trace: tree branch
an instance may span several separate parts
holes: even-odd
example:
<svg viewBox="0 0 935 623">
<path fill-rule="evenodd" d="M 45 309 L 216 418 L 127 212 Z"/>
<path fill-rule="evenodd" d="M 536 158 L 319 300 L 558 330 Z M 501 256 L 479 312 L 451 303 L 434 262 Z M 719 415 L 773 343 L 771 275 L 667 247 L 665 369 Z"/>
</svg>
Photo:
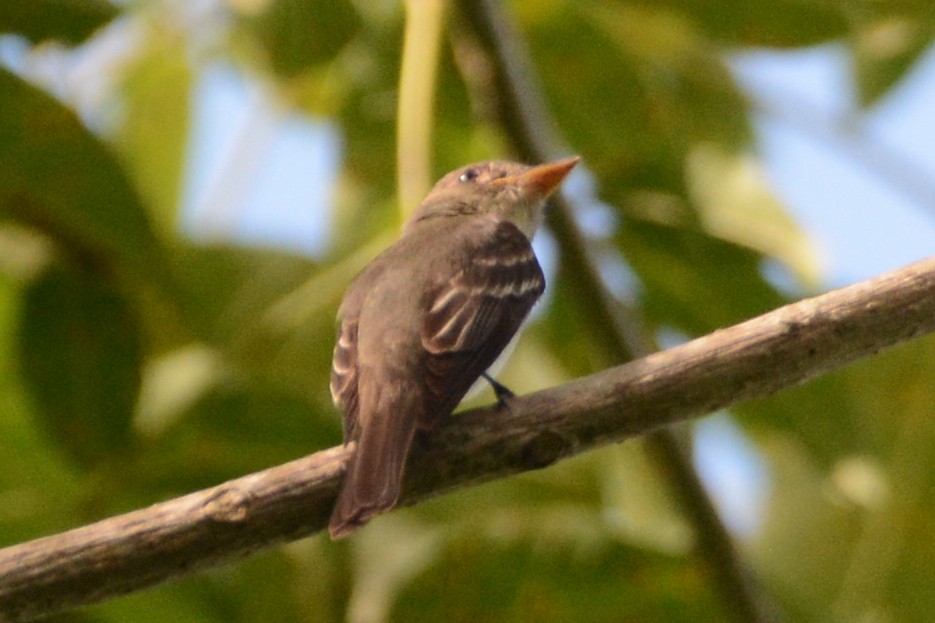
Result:
<svg viewBox="0 0 935 623">
<path fill-rule="evenodd" d="M 444 492 L 542 467 L 596 447 L 613 443 L 800 383 L 882 349 L 935 330 L 935 257 L 880 277 L 787 306 L 672 349 L 553 388 L 514 399 L 506 412 L 493 407 L 466 411 L 431 433 L 425 445 L 415 448 L 408 467 L 404 504 L 413 504 Z M 130 592 L 239 558 L 266 547 L 312 534 L 326 525 L 344 464 L 354 446 L 334 448 L 208 489 L 74 530 L 0 550 L 0 622 L 23 621 Z"/>
</svg>

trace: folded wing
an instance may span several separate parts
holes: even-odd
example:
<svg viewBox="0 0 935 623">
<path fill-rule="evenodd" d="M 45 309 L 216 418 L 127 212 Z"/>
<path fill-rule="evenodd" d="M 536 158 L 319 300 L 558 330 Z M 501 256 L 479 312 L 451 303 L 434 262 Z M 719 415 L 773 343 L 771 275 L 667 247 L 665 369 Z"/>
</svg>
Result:
<svg viewBox="0 0 935 623">
<path fill-rule="evenodd" d="M 474 382 L 496 359 L 512 338 L 545 288 L 545 279 L 528 239 L 516 226 L 508 222 L 496 223 L 493 235 L 485 237 L 465 258 L 463 265 L 433 296 L 424 314 L 422 328 L 422 344 L 428 354 L 426 365 L 426 378 L 428 389 L 437 402 L 431 413 L 446 415 L 454 409 Z"/>
</svg>

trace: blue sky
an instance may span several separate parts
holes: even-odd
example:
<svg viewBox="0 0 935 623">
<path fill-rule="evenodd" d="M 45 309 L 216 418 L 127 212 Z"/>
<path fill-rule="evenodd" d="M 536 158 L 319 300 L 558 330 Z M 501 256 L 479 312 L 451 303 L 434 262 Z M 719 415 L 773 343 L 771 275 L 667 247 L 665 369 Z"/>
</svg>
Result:
<svg viewBox="0 0 935 623">
<path fill-rule="evenodd" d="M 273 246 L 314 257 L 324 250 L 330 228 L 331 189 L 340 166 L 340 137 L 332 126 L 280 108 L 272 95 L 261 83 L 245 83 L 243 73 L 225 63 L 212 64 L 200 75 L 193 102 L 192 136 L 183 202 L 182 227 L 195 239 L 234 238 L 254 244 Z"/>
<path fill-rule="evenodd" d="M 801 225 L 816 240 L 822 252 L 827 285 L 838 286 L 864 279 L 935 253 L 935 160 L 932 149 L 935 139 L 935 49 L 931 49 L 907 77 L 872 110 L 860 113 L 849 74 L 848 57 L 840 46 L 825 46 L 798 52 L 749 54 L 735 59 L 733 66 L 739 79 L 756 100 L 770 103 L 768 109 L 755 116 L 760 152 L 777 193 Z"/>
</svg>

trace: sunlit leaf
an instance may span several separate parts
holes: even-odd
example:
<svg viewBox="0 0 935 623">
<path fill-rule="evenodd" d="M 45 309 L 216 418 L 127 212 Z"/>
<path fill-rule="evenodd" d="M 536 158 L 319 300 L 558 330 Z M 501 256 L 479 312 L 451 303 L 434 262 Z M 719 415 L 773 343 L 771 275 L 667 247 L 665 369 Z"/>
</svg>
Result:
<svg viewBox="0 0 935 623">
<path fill-rule="evenodd" d="M 926 7 L 918 13 L 885 14 L 862 24 L 849 42 L 854 59 L 854 76 L 860 101 L 865 106 L 870 106 L 885 95 L 915 66 L 917 61 L 929 50 L 935 38 L 935 26 L 931 18 L 931 7 Z"/>
<path fill-rule="evenodd" d="M 795 223 L 768 186 L 763 168 L 749 155 L 731 154 L 711 143 L 704 143 L 694 148 L 687 161 L 688 189 L 703 229 L 712 236 L 744 246 L 783 262 L 809 290 L 818 285 L 819 276 L 817 251 L 802 229 Z"/>
<path fill-rule="evenodd" d="M 124 114 L 117 143 L 153 222 L 166 235 L 174 234 L 179 225 L 178 211 L 181 201 L 186 149 L 189 145 L 189 139 L 192 80 L 192 68 L 184 48 L 178 45 L 174 34 L 157 31 L 147 33 L 147 42 L 137 62 L 128 68 L 122 83 Z"/>
</svg>

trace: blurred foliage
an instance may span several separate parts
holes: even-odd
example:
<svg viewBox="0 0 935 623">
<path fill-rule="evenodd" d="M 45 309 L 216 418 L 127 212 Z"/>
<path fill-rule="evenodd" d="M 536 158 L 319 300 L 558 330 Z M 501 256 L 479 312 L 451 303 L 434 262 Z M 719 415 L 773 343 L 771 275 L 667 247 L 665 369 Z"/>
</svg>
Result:
<svg viewBox="0 0 935 623">
<path fill-rule="evenodd" d="M 14 33 L 24 36 L 34 43 L 52 40 L 73 44 L 82 42 L 96 30 L 119 15 L 118 9 L 106 0 L 8 0 L 0 5 L 0 33 Z"/>
<path fill-rule="evenodd" d="M 112 283 L 92 274 L 81 274 L 73 268 L 52 264 L 28 284 L 23 293 L 20 325 L 18 329 L 19 347 L 15 355 L 21 364 L 23 380 L 34 399 L 39 422 L 46 427 L 49 439 L 78 464 L 91 465 L 128 446 L 134 405 L 140 388 L 142 357 L 142 343 L 136 315 L 126 300 L 117 293 Z"/>
<path fill-rule="evenodd" d="M 395 234 L 400 214 L 393 202 L 396 93 L 405 11 L 394 2 L 219 0 L 198 3 L 7 0 L 0 8 L 0 28 L 31 57 L 102 58 L 108 80 L 79 105 L 76 86 L 27 65 L 0 71 L 0 545 L 15 543 L 212 484 L 339 443 L 341 426 L 327 391 L 334 314 L 345 283 Z M 626 296 L 658 335 L 695 336 L 772 309 L 818 285 L 815 251 L 772 193 L 753 155 L 749 108 L 726 64 L 725 51 L 839 42 L 850 51 L 859 100 L 868 106 L 882 99 L 931 45 L 935 28 L 929 2 L 674 1 L 537 0 L 511 3 L 561 131 L 598 181 L 607 233 L 594 237 L 611 284 L 627 281 Z M 312 538 L 194 578 L 59 617 L 60 621 L 381 621 L 724 621 L 703 562 L 691 555 L 691 525 L 678 513 L 636 445 L 597 451 L 551 469 L 465 491 L 381 518 L 347 543 Z M 771 475 L 762 528 L 742 543 L 747 558 L 788 621 L 923 621 L 935 607 L 935 495 L 935 429 L 931 425 L 935 339 L 907 345 L 777 396 L 743 405 L 733 413 Z M 200 76 L 220 63 L 273 93 L 282 107 L 331 123 L 341 133 L 343 166 L 330 211 L 331 243 L 314 261 L 230 240 L 196 244 L 179 226 L 193 144 L 193 116 Z M 438 76 L 434 175 L 477 158 L 509 156 L 488 98 L 489 77 L 468 31 L 449 10 L 448 39 Z M 575 276 L 557 266 L 547 296 L 503 379 L 520 392 L 550 385 L 609 365 L 598 348 L 603 330 L 586 322 L 588 302 L 565 297 Z M 781 292 L 766 275 L 778 265 L 790 275 Z"/>
</svg>

